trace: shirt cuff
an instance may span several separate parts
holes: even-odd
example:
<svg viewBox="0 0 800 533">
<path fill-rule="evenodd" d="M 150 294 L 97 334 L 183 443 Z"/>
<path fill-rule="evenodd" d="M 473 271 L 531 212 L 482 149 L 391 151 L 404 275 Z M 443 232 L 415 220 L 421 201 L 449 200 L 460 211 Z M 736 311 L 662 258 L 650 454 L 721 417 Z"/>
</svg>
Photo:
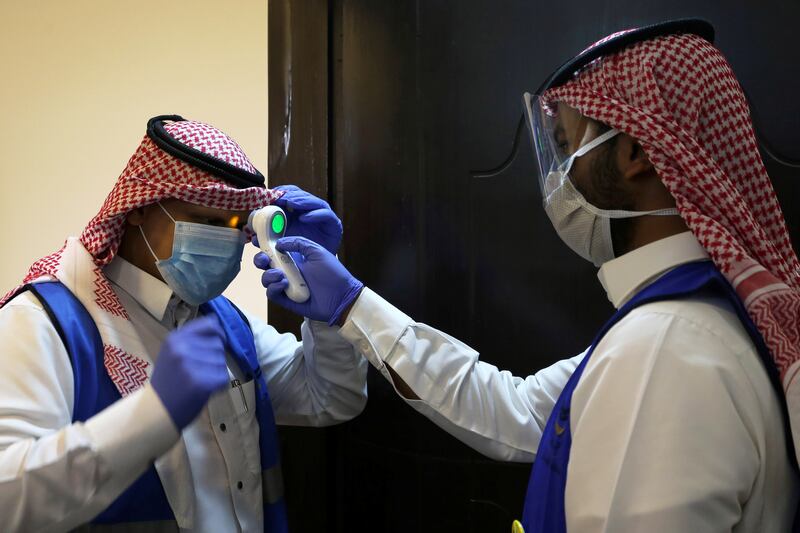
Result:
<svg viewBox="0 0 800 533">
<path fill-rule="evenodd" d="M 154 461 L 158 457 L 167 452 L 180 436 L 166 409 L 152 386 L 148 384 L 135 392 L 116 402 L 85 422 L 84 426 L 91 436 L 95 449 L 114 474 L 132 471 Z"/>
<path fill-rule="evenodd" d="M 338 331 L 340 328 L 334 325 L 332 326 L 328 325 L 327 322 L 310 319 L 306 317 L 304 321 L 308 326 L 312 332 L 321 331 Z"/>
<path fill-rule="evenodd" d="M 380 369 L 405 330 L 413 324 L 413 320 L 370 289 L 365 287 L 355 302 L 345 323 L 338 333 L 350 342 L 375 366 Z"/>
</svg>

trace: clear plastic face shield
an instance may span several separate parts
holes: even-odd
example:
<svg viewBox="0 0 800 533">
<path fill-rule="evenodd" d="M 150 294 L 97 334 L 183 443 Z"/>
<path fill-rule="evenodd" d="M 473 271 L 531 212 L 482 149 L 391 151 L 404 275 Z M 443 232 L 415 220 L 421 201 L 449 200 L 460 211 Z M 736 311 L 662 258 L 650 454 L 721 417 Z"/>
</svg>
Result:
<svg viewBox="0 0 800 533">
<path fill-rule="evenodd" d="M 541 97 L 548 91 L 567 83 L 593 62 L 638 43 L 666 35 L 689 33 L 699 36 L 713 44 L 714 40 L 714 28 L 707 21 L 700 19 L 679 19 L 616 33 L 599 41 L 565 63 L 549 76 L 535 92 L 524 94 L 524 106 L 526 122 L 530 133 L 539 168 L 540 187 L 546 199 L 548 195 L 548 174 L 552 178 L 558 171 L 562 176 L 567 174 L 572 161 L 618 133 L 613 130 L 602 134 L 603 141 L 597 123 L 581 115 L 576 110 L 561 103 L 546 101 Z"/>
<path fill-rule="evenodd" d="M 525 93 L 524 98 L 525 110 L 539 169 L 539 177 L 545 211 L 562 240 L 582 257 L 593 262 L 598 267 L 615 256 L 611 233 L 610 219 L 630 218 L 651 215 L 665 216 L 679 214 L 674 207 L 647 211 L 631 211 L 620 209 L 603 209 L 591 204 L 579 190 L 579 183 L 574 182 L 570 175 L 575 160 L 621 133 L 613 128 L 603 132 L 603 128 L 599 123 L 580 114 L 577 110 L 561 103 L 544 105 L 541 98 Z M 591 180 L 591 169 L 584 167 L 580 176 L 575 175 L 584 185 Z"/>
<path fill-rule="evenodd" d="M 672 207 L 648 211 L 632 211 L 615 208 L 608 209 L 595 206 L 586 199 L 583 191 L 593 197 L 599 192 L 593 188 L 598 176 L 592 174 L 601 170 L 585 163 L 572 168 L 578 159 L 621 133 L 615 129 L 607 130 L 598 122 L 582 115 L 575 109 L 563 103 L 543 98 L 549 91 L 567 83 L 593 62 L 639 42 L 665 35 L 688 33 L 698 35 L 713 44 L 714 30 L 710 24 L 700 19 L 681 19 L 616 33 L 596 43 L 562 65 L 546 79 L 535 92 L 523 94 L 524 120 L 528 128 L 538 166 L 539 182 L 543 197 L 543 206 L 555 229 L 564 242 L 578 254 L 598 266 L 615 257 L 611 233 L 611 220 L 651 215 L 664 216 L 678 216 L 678 210 Z"/>
<path fill-rule="evenodd" d="M 600 127 L 598 123 L 582 115 L 576 110 L 562 103 L 544 102 L 541 97 L 526 92 L 523 97 L 526 120 L 538 164 L 540 189 L 545 200 L 566 179 L 575 159 L 587 153 L 620 132 L 613 129 L 600 133 Z"/>
</svg>

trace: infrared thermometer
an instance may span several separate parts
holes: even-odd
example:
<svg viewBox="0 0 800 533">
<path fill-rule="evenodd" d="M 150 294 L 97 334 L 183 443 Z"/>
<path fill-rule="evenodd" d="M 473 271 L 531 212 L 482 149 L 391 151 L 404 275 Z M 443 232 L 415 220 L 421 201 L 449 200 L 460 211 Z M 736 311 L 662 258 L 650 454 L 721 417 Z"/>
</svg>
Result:
<svg viewBox="0 0 800 533">
<path fill-rule="evenodd" d="M 303 303 L 309 299 L 310 293 L 307 285 L 292 257 L 287 253 L 280 252 L 276 248 L 277 241 L 284 236 L 287 224 L 287 219 L 283 210 L 274 204 L 251 212 L 248 219 L 248 224 L 257 236 L 260 248 L 270 258 L 270 266 L 283 272 L 288 282 L 288 286 L 285 291 L 288 298 L 297 303 Z"/>
</svg>

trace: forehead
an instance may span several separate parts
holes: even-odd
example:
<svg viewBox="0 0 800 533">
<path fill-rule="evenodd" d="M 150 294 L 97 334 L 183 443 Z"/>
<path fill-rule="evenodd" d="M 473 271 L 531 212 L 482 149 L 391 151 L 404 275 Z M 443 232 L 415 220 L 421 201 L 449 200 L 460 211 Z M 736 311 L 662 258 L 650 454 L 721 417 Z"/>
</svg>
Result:
<svg viewBox="0 0 800 533">
<path fill-rule="evenodd" d="M 169 210 L 188 215 L 224 218 L 230 218 L 236 216 L 241 216 L 249 214 L 249 210 L 234 210 L 218 209 L 173 199 L 161 202 Z"/>
<path fill-rule="evenodd" d="M 588 142 L 598 135 L 600 131 L 599 123 L 592 119 L 582 114 L 576 109 L 559 101 L 556 107 L 557 111 L 553 119 L 553 128 L 552 133 L 555 139 L 556 143 L 567 143 L 571 151 L 577 150 L 577 148 Z"/>
<path fill-rule="evenodd" d="M 566 133 L 578 133 L 578 132 L 586 129 L 586 125 L 591 121 L 577 110 L 562 102 L 557 102 L 557 112 L 555 118 L 555 125 L 557 129 L 561 129 Z"/>
</svg>

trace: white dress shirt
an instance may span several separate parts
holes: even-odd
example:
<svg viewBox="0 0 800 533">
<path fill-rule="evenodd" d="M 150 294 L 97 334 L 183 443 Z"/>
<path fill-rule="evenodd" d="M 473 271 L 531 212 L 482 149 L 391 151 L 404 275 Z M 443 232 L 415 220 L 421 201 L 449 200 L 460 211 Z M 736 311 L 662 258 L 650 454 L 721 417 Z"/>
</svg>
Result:
<svg viewBox="0 0 800 533">
<path fill-rule="evenodd" d="M 571 410 L 572 443 L 565 498 L 567 525 L 570 532 L 722 532 L 789 532 L 797 502 L 798 481 L 788 459 L 780 398 L 770 383 L 753 343 L 726 300 L 695 297 L 641 305 L 621 320 L 599 342 L 575 390 Z M 405 401 L 445 430 L 487 456 L 501 460 L 528 462 L 534 460 L 546 421 L 562 389 L 584 354 L 562 361 L 523 379 L 479 360 L 479 353 L 461 342 L 424 324 L 417 323 L 366 288 L 357 300 L 341 332 L 391 381 L 388 365 L 421 399 Z M 659 240 L 605 264 L 598 275 L 613 304 L 619 307 L 649 283 L 676 266 L 709 257 L 690 232 Z"/>
<path fill-rule="evenodd" d="M 155 464 L 171 506 L 184 530 L 216 532 L 263 530 L 262 486 L 253 381 L 215 393 L 197 418 L 179 434 L 155 392 L 149 384 L 82 423 L 72 423 L 74 392 L 70 359 L 52 323 L 37 298 L 27 291 L 0 309 L 0 369 L 0 501 L 0 531 L 65 531 L 88 521 L 104 509 L 158 457 Z M 254 335 L 257 352 L 278 424 L 324 426 L 349 419 L 359 414 L 366 402 L 366 362 L 334 329 L 320 322 L 304 321 L 301 342 L 290 334 L 280 334 L 258 317 L 245 313 Z M 196 315 L 197 309 L 180 300 L 165 284 L 119 257 L 104 269 L 148 352 L 143 357 L 154 364 L 163 340 L 172 329 Z M 176 523 L 148 524 L 147 530 L 177 531 Z M 242 373 L 229 357 L 230 378 L 243 380 Z M 129 530 L 117 525 L 113 531 Z"/>
</svg>

